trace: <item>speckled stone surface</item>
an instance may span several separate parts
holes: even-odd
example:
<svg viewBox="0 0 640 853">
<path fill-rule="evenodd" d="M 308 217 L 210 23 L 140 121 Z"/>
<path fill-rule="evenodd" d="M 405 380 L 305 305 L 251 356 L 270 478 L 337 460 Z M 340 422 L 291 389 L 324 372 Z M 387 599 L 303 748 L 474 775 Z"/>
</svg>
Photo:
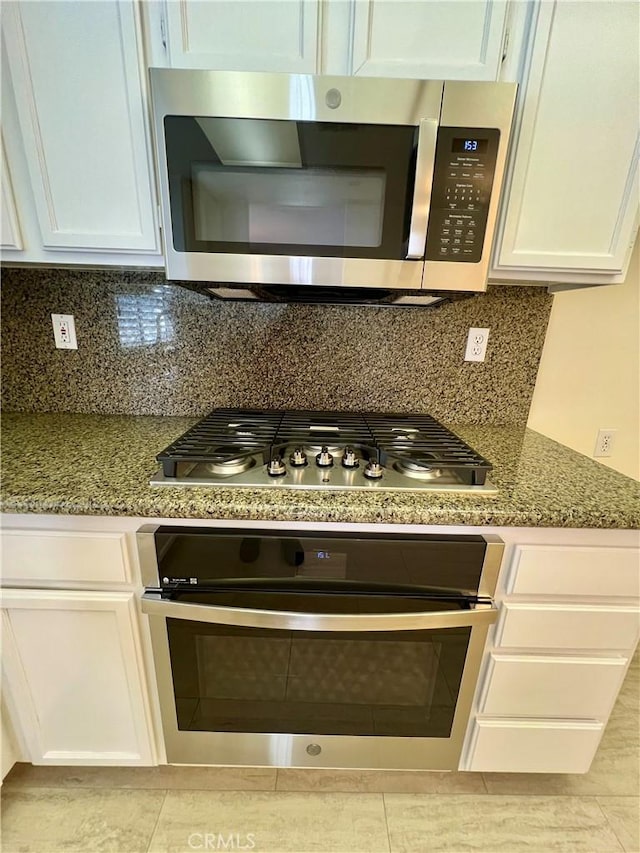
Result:
<svg viewBox="0 0 640 853">
<path fill-rule="evenodd" d="M 192 424 L 193 418 L 112 416 L 16 413 L 2 416 L 2 510 L 6 512 L 219 519 L 320 521 L 607 528 L 640 528 L 640 484 L 528 429 L 510 426 L 450 426 L 494 464 L 493 481 L 500 491 L 497 496 L 454 495 L 445 493 L 325 492 L 274 489 L 149 487 L 148 480 L 156 468 L 155 454 Z"/>
<path fill-rule="evenodd" d="M 224 303 L 167 283 L 161 273 L 19 269 L 2 270 L 2 402 L 4 411 L 203 416 L 215 407 L 297 408 L 428 412 L 439 420 L 462 423 L 526 423 L 552 300 L 543 287 L 491 287 L 487 293 L 431 309 Z M 79 347 L 77 351 L 55 350 L 50 313 L 74 314 Z M 486 362 L 465 364 L 463 357 L 469 327 L 491 328 Z"/>
</svg>

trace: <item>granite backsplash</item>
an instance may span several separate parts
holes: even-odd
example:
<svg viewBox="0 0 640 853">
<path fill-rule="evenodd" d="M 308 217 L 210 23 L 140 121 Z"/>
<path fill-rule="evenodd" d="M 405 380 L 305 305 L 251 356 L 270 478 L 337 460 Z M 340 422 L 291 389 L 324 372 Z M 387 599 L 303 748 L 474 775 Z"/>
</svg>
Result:
<svg viewBox="0 0 640 853">
<path fill-rule="evenodd" d="M 21 269 L 2 270 L 2 404 L 4 411 L 123 414 L 202 415 L 217 406 L 399 411 L 425 411 L 444 421 L 463 423 L 525 424 L 553 300 L 542 287 L 491 286 L 486 294 L 432 308 L 369 307 L 217 302 L 166 281 L 160 272 Z M 55 350 L 50 313 L 74 314 L 79 350 Z M 486 362 L 464 363 L 466 333 L 471 326 L 491 328 Z"/>
</svg>

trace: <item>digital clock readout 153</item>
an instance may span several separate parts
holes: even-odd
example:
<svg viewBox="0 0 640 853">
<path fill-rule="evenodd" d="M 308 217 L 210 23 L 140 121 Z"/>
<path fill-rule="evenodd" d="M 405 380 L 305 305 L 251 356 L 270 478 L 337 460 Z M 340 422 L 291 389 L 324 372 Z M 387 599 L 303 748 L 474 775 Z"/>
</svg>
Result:
<svg viewBox="0 0 640 853">
<path fill-rule="evenodd" d="M 487 139 L 467 138 L 454 138 L 452 142 L 452 151 L 456 153 L 481 153 L 487 148 Z"/>
</svg>

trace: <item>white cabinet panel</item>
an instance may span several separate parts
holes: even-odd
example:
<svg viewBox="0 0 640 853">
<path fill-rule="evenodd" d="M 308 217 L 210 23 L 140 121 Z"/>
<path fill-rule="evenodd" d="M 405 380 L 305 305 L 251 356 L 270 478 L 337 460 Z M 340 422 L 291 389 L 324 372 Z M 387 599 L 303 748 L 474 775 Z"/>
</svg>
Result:
<svg viewBox="0 0 640 853">
<path fill-rule="evenodd" d="M 21 760 L 20 750 L 18 745 L 15 740 L 13 729 L 9 722 L 8 716 L 5 708 L 0 705 L 0 777 L 3 781 L 11 770 L 15 763 Z"/>
<path fill-rule="evenodd" d="M 507 4 L 500 0 L 388 0 L 355 0 L 352 54 L 350 73 L 372 76 L 477 80 L 497 80 L 500 66 Z"/>
<path fill-rule="evenodd" d="M 266 71 L 297 73 L 315 73 L 317 69 L 319 3 L 315 0 L 263 0 L 256 2 L 249 0 L 217 0 L 211 3 L 198 0 L 166 0 L 166 38 L 171 67 L 223 70 Z"/>
<path fill-rule="evenodd" d="M 607 718 L 621 685 L 626 670 L 627 658 L 595 658 L 504 655 L 492 654 L 489 666 L 488 681 L 480 706 L 480 713 L 491 715 L 534 717 L 581 718 Z"/>
<path fill-rule="evenodd" d="M 635 2 L 608 2 L 601 0 L 541 3 L 528 77 L 523 86 L 524 104 L 498 262 L 498 270 L 514 266 L 563 271 L 572 270 L 618 274 L 626 268 L 637 224 L 639 131 L 638 44 L 640 5 Z"/>
<path fill-rule="evenodd" d="M 37 583 L 41 585 L 49 582 L 73 584 L 100 583 L 129 583 L 132 579 L 125 534 L 113 532 L 78 532 L 24 530 L 3 530 L 0 535 L 1 577 L 3 584 Z"/>
<path fill-rule="evenodd" d="M 471 736 L 469 756 L 463 768 L 470 771 L 503 772 L 586 773 L 589 769 L 603 733 L 604 726 L 597 722 L 518 720 L 498 720 L 480 719 L 475 721 Z"/>
<path fill-rule="evenodd" d="M 2 31 L 19 115 L 20 127 L 44 248 L 53 249 L 152 252 L 157 250 L 154 195 L 146 114 L 143 92 L 145 83 L 138 56 L 139 31 L 134 0 L 103 0 L 99 2 L 45 1 L 3 3 Z"/>
<path fill-rule="evenodd" d="M 36 764 L 152 764 L 149 718 L 142 686 L 143 678 L 135 624 L 136 617 L 132 594 L 28 590 L 3 590 L 1 597 L 3 612 L 3 678 L 18 714 L 15 723 L 20 725 L 29 750 L 29 759 Z"/>
<path fill-rule="evenodd" d="M 19 250 L 23 248 L 22 240 L 15 203 L 12 184 L 5 152 L 3 137 L 1 143 L 1 167 L 0 178 L 2 198 L 0 225 L 0 246 L 4 249 L 15 249 Z"/>
<path fill-rule="evenodd" d="M 640 628 L 640 611 L 635 607 L 613 607 L 559 604 L 528 604 L 508 602 L 503 605 L 496 633 L 496 645 L 501 647 L 522 648 L 593 650 L 619 650 L 632 651 L 637 642 Z"/>
<path fill-rule="evenodd" d="M 518 545 L 514 550 L 507 588 L 508 593 L 523 595 L 588 596 L 624 597 L 640 598 L 640 552 L 637 548 Z"/>
</svg>

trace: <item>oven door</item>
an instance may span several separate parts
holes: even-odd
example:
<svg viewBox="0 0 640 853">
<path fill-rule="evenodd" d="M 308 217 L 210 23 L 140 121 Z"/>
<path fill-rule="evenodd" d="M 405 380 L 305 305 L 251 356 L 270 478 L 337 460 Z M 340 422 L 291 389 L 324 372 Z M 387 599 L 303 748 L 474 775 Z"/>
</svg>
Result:
<svg viewBox="0 0 640 853">
<path fill-rule="evenodd" d="M 266 583 L 261 587 L 195 593 L 147 591 L 142 598 L 142 612 L 149 613 L 168 763 L 415 769 L 457 769 L 487 633 L 498 612 L 491 602 L 444 595 L 402 594 L 352 589 L 346 592 L 316 583 L 293 589 Z"/>
<path fill-rule="evenodd" d="M 340 78 L 153 69 L 152 82 L 163 208 L 167 274 L 171 278 L 234 283 L 313 285 L 417 289 L 421 287 L 432 175 L 443 86 L 442 82 L 352 80 Z"/>
</svg>

